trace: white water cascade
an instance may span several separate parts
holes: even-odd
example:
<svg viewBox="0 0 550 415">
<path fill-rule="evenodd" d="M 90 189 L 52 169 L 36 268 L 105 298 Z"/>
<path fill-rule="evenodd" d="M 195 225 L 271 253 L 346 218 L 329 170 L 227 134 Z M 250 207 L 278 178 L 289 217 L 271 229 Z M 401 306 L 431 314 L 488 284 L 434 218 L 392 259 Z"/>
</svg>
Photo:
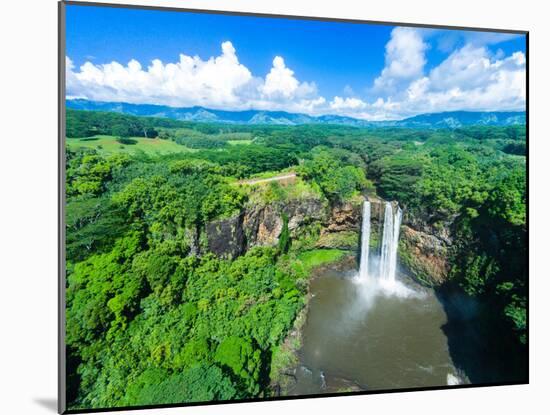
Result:
<svg viewBox="0 0 550 415">
<path fill-rule="evenodd" d="M 361 239 L 361 253 L 360 260 L 359 277 L 359 281 L 366 282 L 368 278 L 369 268 L 369 249 L 371 213 L 371 205 L 369 201 L 365 201 L 363 204 L 362 220 Z"/>
<path fill-rule="evenodd" d="M 399 233 L 402 217 L 402 210 L 398 207 L 394 215 L 392 203 L 386 202 L 385 206 L 384 223 L 382 239 L 380 264 L 379 265 L 379 277 L 383 283 L 394 284 L 395 280 L 397 257 L 397 253 L 399 237 Z"/>
<path fill-rule="evenodd" d="M 380 257 L 374 254 L 374 265 L 378 265 L 378 272 L 369 271 L 369 242 L 371 234 L 371 204 L 368 200 L 363 203 L 361 234 L 361 251 L 359 271 L 355 278 L 356 282 L 360 284 L 362 288 L 361 292 L 364 299 L 362 304 L 369 307 L 373 305 L 373 300 L 378 294 L 397 296 L 402 298 L 415 297 L 422 298 L 422 293 L 408 287 L 396 278 L 397 264 L 397 255 L 400 229 L 402 220 L 402 211 L 397 204 L 385 201 L 384 219 L 381 240 L 381 248 Z"/>
</svg>

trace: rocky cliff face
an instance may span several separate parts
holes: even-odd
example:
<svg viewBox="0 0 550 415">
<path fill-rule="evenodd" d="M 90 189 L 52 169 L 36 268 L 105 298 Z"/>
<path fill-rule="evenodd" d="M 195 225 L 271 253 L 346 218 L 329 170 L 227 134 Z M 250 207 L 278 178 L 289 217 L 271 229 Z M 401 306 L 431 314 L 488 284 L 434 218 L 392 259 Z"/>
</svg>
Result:
<svg viewBox="0 0 550 415">
<path fill-rule="evenodd" d="M 207 245 L 207 250 L 222 258 L 234 258 L 244 253 L 245 249 L 245 236 L 243 227 L 244 215 L 245 214 L 241 213 L 227 219 L 223 219 L 213 222 L 207 224 L 205 229 Z"/>
<path fill-rule="evenodd" d="M 354 204 L 349 202 L 334 207 L 330 213 L 330 216 L 324 233 L 333 233 L 349 231 L 358 231 L 360 227 L 362 213 L 361 210 L 361 204 Z"/>
<path fill-rule="evenodd" d="M 321 230 L 320 237 L 316 245 L 319 248 L 335 248 L 349 250 L 354 250 L 358 249 L 360 240 L 360 231 L 362 216 L 361 203 L 354 203 L 348 202 L 334 207 L 333 207 L 325 221 L 323 229 Z"/>
<path fill-rule="evenodd" d="M 447 256 L 450 245 L 445 241 L 432 234 L 416 230 L 408 225 L 402 225 L 399 246 L 399 256 L 400 260 L 418 280 L 428 285 L 434 286 L 444 283 L 449 269 L 449 264 L 447 260 Z"/>
<path fill-rule="evenodd" d="M 409 212 L 405 212 L 401 229 L 401 235 L 399 245 L 399 253 L 401 262 L 405 264 L 412 274 L 419 280 L 428 285 L 435 286 L 442 284 L 446 280 L 450 265 L 448 259 L 448 254 L 453 242 L 451 231 L 451 226 L 452 222 L 437 226 L 432 226 L 430 218 L 414 215 Z"/>
<path fill-rule="evenodd" d="M 325 223 L 330 216 L 330 210 L 318 199 L 306 199 L 304 200 L 293 200 L 286 202 L 277 202 L 265 205 L 250 206 L 235 216 L 209 223 L 205 229 L 207 250 L 220 257 L 235 258 L 254 246 L 276 246 L 283 227 L 283 215 L 288 216 L 288 225 L 291 236 L 295 236 L 301 228 L 314 222 Z"/>
<path fill-rule="evenodd" d="M 336 248 L 352 250 L 358 249 L 359 241 L 359 232 L 361 224 L 361 203 L 345 203 L 331 208 L 318 199 L 312 199 L 293 200 L 263 205 L 249 206 L 237 215 L 207 224 L 204 231 L 206 243 L 206 250 L 224 258 L 234 258 L 256 246 L 276 246 L 283 227 L 283 215 L 288 216 L 288 226 L 292 237 L 296 237 L 305 226 L 317 223 L 321 228 L 320 237 L 316 247 L 321 248 Z"/>
<path fill-rule="evenodd" d="M 434 227 L 435 218 L 420 214 L 413 214 L 405 210 L 403 219 L 403 223 L 420 232 L 434 236 L 445 244 L 451 245 L 453 242 L 451 231 L 452 224 L 456 218 L 456 216 L 445 222 L 437 221 L 440 225 Z"/>
<path fill-rule="evenodd" d="M 205 250 L 223 258 L 234 258 L 256 246 L 276 246 L 283 227 L 283 214 L 287 216 L 289 229 L 292 237 L 296 237 L 306 226 L 317 223 L 321 229 L 319 238 L 316 244 L 317 248 L 336 248 L 354 251 L 359 248 L 362 217 L 362 200 L 345 203 L 329 208 L 320 199 L 310 198 L 262 205 L 251 205 L 232 217 L 207 224 L 203 232 Z M 428 285 L 436 286 L 444 282 L 449 270 L 448 253 L 452 243 L 450 226 L 437 227 L 431 226 L 425 218 L 414 216 L 405 210 L 400 232 L 399 253 L 399 260 L 416 279 Z M 386 201 L 376 197 L 368 196 L 371 206 L 371 252 L 376 253 L 380 246 L 381 235 L 383 231 L 385 207 Z"/>
<path fill-rule="evenodd" d="M 272 246 L 277 244 L 283 225 L 283 213 L 288 217 L 288 226 L 291 236 L 295 236 L 300 227 L 317 221 L 322 222 L 326 220 L 328 214 L 328 210 L 319 199 L 307 199 L 303 200 L 293 200 L 286 202 L 279 202 L 262 206 L 253 206 L 246 209 L 244 213 L 243 227 L 246 237 L 246 249 L 256 246 Z"/>
</svg>

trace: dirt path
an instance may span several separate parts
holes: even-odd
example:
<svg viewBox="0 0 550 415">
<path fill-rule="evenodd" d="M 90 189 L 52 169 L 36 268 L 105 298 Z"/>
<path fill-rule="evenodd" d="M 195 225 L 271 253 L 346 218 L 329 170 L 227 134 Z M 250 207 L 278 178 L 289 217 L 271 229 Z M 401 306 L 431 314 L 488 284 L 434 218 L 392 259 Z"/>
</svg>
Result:
<svg viewBox="0 0 550 415">
<path fill-rule="evenodd" d="M 288 173 L 263 179 L 253 179 L 240 181 L 239 184 L 243 184 L 250 185 L 265 183 L 275 181 L 281 181 L 285 180 L 294 179 L 296 178 L 296 173 L 292 172 L 293 173 Z"/>
</svg>

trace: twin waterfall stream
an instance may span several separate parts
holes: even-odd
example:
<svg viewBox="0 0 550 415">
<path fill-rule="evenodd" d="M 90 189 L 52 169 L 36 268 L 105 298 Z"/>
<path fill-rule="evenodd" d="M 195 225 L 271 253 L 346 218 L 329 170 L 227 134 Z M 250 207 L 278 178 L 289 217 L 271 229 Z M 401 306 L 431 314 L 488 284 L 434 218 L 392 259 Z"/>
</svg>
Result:
<svg viewBox="0 0 550 415">
<path fill-rule="evenodd" d="M 461 383 L 449 352 L 448 340 L 442 328 L 448 322 L 443 307 L 432 289 L 420 286 L 398 269 L 398 246 L 402 215 L 402 211 L 396 203 L 384 202 L 374 210 L 374 202 L 365 201 L 362 208 L 362 217 L 359 268 L 351 258 L 339 264 L 319 270 L 310 283 L 310 298 L 306 322 L 301 332 L 303 343 L 298 352 L 299 363 L 289 375 L 292 380 L 284 394 L 297 395 L 331 393 L 343 391 L 385 390 L 404 388 L 438 386 Z M 385 209 L 378 222 L 380 229 L 371 229 L 371 209 L 378 214 L 380 208 Z M 380 235 L 380 242 L 369 247 L 374 231 Z"/>
<path fill-rule="evenodd" d="M 396 277 L 397 255 L 400 229 L 402 217 L 402 211 L 397 205 L 395 213 L 392 203 L 385 202 L 384 222 L 380 253 L 380 257 L 378 271 L 376 277 L 380 283 L 387 287 L 391 287 L 395 285 Z M 363 203 L 362 219 L 360 264 L 358 276 L 360 282 L 366 283 L 369 281 L 371 272 L 369 268 L 370 242 L 371 226 L 371 204 L 368 200 Z"/>
</svg>

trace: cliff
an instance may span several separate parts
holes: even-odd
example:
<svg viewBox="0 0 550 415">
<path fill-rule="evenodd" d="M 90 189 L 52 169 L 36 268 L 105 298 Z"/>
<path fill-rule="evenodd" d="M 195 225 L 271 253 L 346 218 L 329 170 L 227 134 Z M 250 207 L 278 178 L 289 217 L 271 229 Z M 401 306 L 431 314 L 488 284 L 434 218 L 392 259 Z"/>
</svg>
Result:
<svg viewBox="0 0 550 415">
<path fill-rule="evenodd" d="M 301 228 L 316 222 L 325 222 L 328 214 L 327 209 L 320 199 L 314 198 L 299 200 L 291 200 L 283 202 L 276 202 L 262 206 L 257 205 L 246 208 L 244 212 L 243 228 L 246 236 L 246 249 L 256 246 L 273 246 L 277 244 L 283 225 L 283 215 L 288 216 L 288 227 L 292 237 L 295 237 Z"/>
<path fill-rule="evenodd" d="M 358 250 L 360 241 L 360 229 L 362 217 L 361 206 L 363 199 L 360 199 L 334 206 L 331 210 L 329 215 L 323 224 L 324 225 L 320 233 L 320 236 L 316 244 L 316 248 L 334 248 L 348 250 Z"/>
<path fill-rule="evenodd" d="M 232 217 L 211 222 L 206 225 L 205 230 L 207 250 L 219 257 L 234 258 L 244 253 L 246 240 L 243 224 L 245 215 L 241 212 Z"/>
<path fill-rule="evenodd" d="M 401 234 L 399 244 L 399 258 L 401 262 L 417 280 L 427 285 L 436 286 L 445 282 L 449 268 L 449 263 L 447 257 L 450 246 L 446 241 L 439 238 L 433 234 L 417 230 L 410 226 L 410 224 L 403 224 L 401 228 Z"/>
<path fill-rule="evenodd" d="M 444 283 L 449 270 L 448 253 L 452 245 L 452 239 L 450 229 L 450 223 L 437 227 L 430 225 L 429 218 L 413 214 L 405 209 L 403 213 L 403 218 L 400 230 L 399 247 L 399 260 L 402 266 L 402 270 L 406 270 L 417 280 L 425 285 L 436 286 Z M 375 196 L 369 196 L 368 199 L 371 203 L 371 236 L 370 241 L 371 249 L 375 251 L 380 249 L 380 242 L 384 224 L 385 200 Z M 392 200 L 395 209 L 397 202 Z"/>
<path fill-rule="evenodd" d="M 220 257 L 227 258 L 235 258 L 252 248 L 258 246 L 277 246 L 283 227 L 283 215 L 288 216 L 288 226 L 293 241 L 309 232 L 314 234 L 314 248 L 333 248 L 355 251 L 360 247 L 363 197 L 357 198 L 352 201 L 329 206 L 319 197 L 308 195 L 304 197 L 266 203 L 258 203 L 257 199 L 232 217 L 221 219 L 207 224 L 201 234 L 201 252 L 211 252 Z M 409 272 L 415 279 L 429 286 L 436 286 L 445 282 L 449 270 L 448 253 L 453 244 L 449 224 L 437 227 L 430 225 L 429 218 L 414 215 L 405 210 L 400 231 L 399 250 L 399 260 L 402 265 L 401 269 Z M 385 207 L 386 201 L 376 196 L 366 196 L 371 203 L 371 231 L 370 244 L 372 253 L 379 253 L 381 236 L 383 231 Z M 395 208 L 398 202 L 391 201 Z"/>
<path fill-rule="evenodd" d="M 225 258 L 234 258 L 256 246 L 277 246 L 283 226 L 283 215 L 287 216 L 289 230 L 292 238 L 296 239 L 308 231 L 315 233 L 317 240 L 315 244 L 315 248 L 336 248 L 350 250 L 357 250 L 359 243 L 359 234 L 361 219 L 361 200 L 345 203 L 330 207 L 319 198 L 310 197 L 308 198 L 274 202 L 265 204 L 249 204 L 244 210 L 229 218 L 217 220 L 206 225 L 204 230 L 205 250 Z"/>
<path fill-rule="evenodd" d="M 451 228 L 452 222 L 441 224 L 435 226 L 431 223 L 430 218 L 417 214 L 405 211 L 401 228 L 401 234 L 399 244 L 399 256 L 400 260 L 408 269 L 415 278 L 426 285 L 437 286 L 445 282 L 450 268 L 448 256 L 453 243 Z"/>
</svg>

